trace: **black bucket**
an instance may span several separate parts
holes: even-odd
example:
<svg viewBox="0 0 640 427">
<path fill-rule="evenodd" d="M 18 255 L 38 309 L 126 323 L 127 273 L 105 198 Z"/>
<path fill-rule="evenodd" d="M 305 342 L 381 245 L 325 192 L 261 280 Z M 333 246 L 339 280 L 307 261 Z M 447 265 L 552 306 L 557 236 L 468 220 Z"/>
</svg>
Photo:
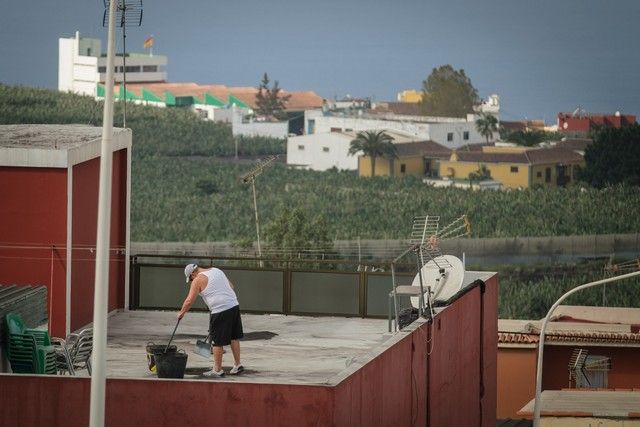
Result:
<svg viewBox="0 0 640 427">
<path fill-rule="evenodd" d="M 176 345 L 170 345 L 167 350 L 167 345 L 157 345 L 152 342 L 149 342 L 146 347 L 148 367 L 151 372 L 156 372 L 156 364 L 155 355 L 161 353 L 167 352 L 168 353 L 174 353 L 178 350 Z"/>
<path fill-rule="evenodd" d="M 157 369 L 157 374 L 159 378 L 184 378 L 188 355 L 184 351 L 180 352 L 175 352 L 159 353 L 155 354 L 155 358 Z"/>
</svg>

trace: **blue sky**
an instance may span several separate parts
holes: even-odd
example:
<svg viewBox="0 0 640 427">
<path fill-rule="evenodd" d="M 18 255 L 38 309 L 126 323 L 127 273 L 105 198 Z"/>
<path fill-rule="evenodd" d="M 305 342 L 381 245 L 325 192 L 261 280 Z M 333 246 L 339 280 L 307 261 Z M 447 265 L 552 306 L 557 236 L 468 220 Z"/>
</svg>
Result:
<svg viewBox="0 0 640 427">
<path fill-rule="evenodd" d="M 154 53 L 167 55 L 169 81 L 256 87 L 264 71 L 288 90 L 312 90 L 327 99 L 347 95 L 394 101 L 397 92 L 406 89 L 418 89 L 434 67 L 447 64 L 464 69 L 482 98 L 496 92 L 501 98 L 503 120 L 540 119 L 552 124 L 559 111 L 572 111 L 579 106 L 590 112 L 612 113 L 616 111 L 640 115 L 640 51 L 636 45 L 640 38 L 640 2 L 636 0 L 454 0 L 442 1 L 420 0 L 322 0 L 243 0 L 193 0 L 182 2 L 163 0 L 146 0 L 142 27 L 127 29 L 127 51 L 142 52 L 143 39 L 151 34 L 155 37 Z M 42 2 L 5 2 L 0 15 L 0 82 L 50 88 L 57 87 L 57 45 L 59 37 L 71 37 L 78 29 L 83 36 L 101 38 L 106 51 L 106 30 L 102 26 L 103 0 L 59 0 Z"/>
</svg>

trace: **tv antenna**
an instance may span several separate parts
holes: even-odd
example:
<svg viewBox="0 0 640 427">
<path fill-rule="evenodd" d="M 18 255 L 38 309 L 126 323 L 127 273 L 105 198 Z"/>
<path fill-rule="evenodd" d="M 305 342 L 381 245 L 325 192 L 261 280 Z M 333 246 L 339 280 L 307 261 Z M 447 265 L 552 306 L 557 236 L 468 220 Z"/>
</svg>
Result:
<svg viewBox="0 0 640 427">
<path fill-rule="evenodd" d="M 127 97 L 126 86 L 126 27 L 137 27 L 141 26 L 143 11 L 142 0 L 116 0 L 116 7 L 115 16 L 116 24 L 122 28 L 123 44 L 123 63 L 122 67 L 123 77 L 122 87 L 123 91 L 123 128 L 126 128 L 126 101 Z M 105 9 L 103 16 L 103 27 L 108 26 L 109 16 L 109 6 L 112 0 L 103 0 Z"/>
<path fill-rule="evenodd" d="M 597 376 L 597 373 L 603 373 L 611 370 L 611 358 L 606 356 L 589 356 L 587 349 L 576 348 L 572 353 L 568 364 L 569 378 L 569 386 L 571 389 L 572 383 L 576 388 L 595 387 L 607 387 L 607 384 L 592 384 L 588 377 Z M 602 375 L 598 376 L 602 378 L 607 378 Z"/>
<path fill-rule="evenodd" d="M 621 274 L 632 273 L 630 272 L 640 271 L 640 258 L 614 263 L 614 255 L 612 254 L 609 258 L 607 263 L 604 268 L 604 277 L 612 277 Z M 607 303 L 606 298 L 606 284 L 604 284 L 602 292 L 602 306 L 606 306 Z"/>
<path fill-rule="evenodd" d="M 467 215 L 463 215 L 442 228 L 439 227 L 440 216 L 427 215 L 414 218 L 410 240 L 411 246 L 391 263 L 392 279 L 392 290 L 390 294 L 393 298 L 396 327 L 398 326 L 399 310 L 398 296 L 409 296 L 413 307 L 418 308 L 418 313 L 422 316 L 427 310 L 431 319 L 433 316 L 433 303 L 445 303 L 460 290 L 464 280 L 465 268 L 463 261 L 452 255 L 443 255 L 440 248 L 440 241 L 471 235 L 471 224 Z M 412 252 L 416 253 L 418 271 L 411 285 L 405 286 L 397 286 L 395 272 L 395 266 L 403 257 Z M 391 320 L 389 320 L 389 331 L 391 331 Z"/>
<path fill-rule="evenodd" d="M 277 155 L 272 155 L 262 160 L 249 171 L 240 177 L 241 181 L 246 184 L 251 184 L 253 193 L 253 197 L 254 209 L 256 225 L 257 241 L 258 257 L 261 257 L 260 232 L 256 192 L 255 185 L 255 181 L 256 177 L 262 173 L 266 168 L 272 165 L 275 160 L 280 156 Z"/>
</svg>

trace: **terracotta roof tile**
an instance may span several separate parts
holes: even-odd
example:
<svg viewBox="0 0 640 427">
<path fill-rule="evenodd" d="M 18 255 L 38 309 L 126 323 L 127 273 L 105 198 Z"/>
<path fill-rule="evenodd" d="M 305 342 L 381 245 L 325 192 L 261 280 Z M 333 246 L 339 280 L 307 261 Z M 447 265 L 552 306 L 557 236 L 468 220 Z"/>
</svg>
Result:
<svg viewBox="0 0 640 427">
<path fill-rule="evenodd" d="M 127 85 L 127 90 L 141 97 L 142 88 L 150 91 L 159 97 L 164 98 L 165 91 L 169 91 L 176 96 L 193 96 L 203 100 L 205 94 L 209 94 L 226 103 L 231 94 L 252 108 L 255 108 L 255 96 L 258 91 L 256 87 L 228 87 L 224 85 L 199 85 L 195 83 L 134 83 Z M 323 103 L 323 98 L 312 91 L 302 91 L 290 92 L 282 90 L 282 95 L 291 95 L 286 107 L 287 110 L 297 110 L 321 108 Z"/>
<path fill-rule="evenodd" d="M 408 142 L 395 144 L 398 156 L 406 156 L 421 155 L 426 157 L 442 159 L 449 159 L 451 152 L 451 150 L 433 141 L 428 141 Z"/>
<path fill-rule="evenodd" d="M 640 344 L 640 333 L 619 333 L 597 332 L 582 332 L 562 331 L 561 333 L 557 332 L 549 333 L 545 333 L 545 342 L 561 342 L 566 343 L 570 342 L 581 343 L 605 343 L 628 344 Z M 498 332 L 498 343 L 520 344 L 539 343 L 539 334 Z"/>
<path fill-rule="evenodd" d="M 528 164 L 532 165 L 537 164 L 560 163 L 578 162 L 583 160 L 583 156 L 573 150 L 556 146 L 547 148 L 534 148 L 521 152 L 487 152 L 474 150 L 470 151 L 457 149 L 456 153 L 458 157 L 458 161 L 480 163 L 505 163 Z"/>
</svg>

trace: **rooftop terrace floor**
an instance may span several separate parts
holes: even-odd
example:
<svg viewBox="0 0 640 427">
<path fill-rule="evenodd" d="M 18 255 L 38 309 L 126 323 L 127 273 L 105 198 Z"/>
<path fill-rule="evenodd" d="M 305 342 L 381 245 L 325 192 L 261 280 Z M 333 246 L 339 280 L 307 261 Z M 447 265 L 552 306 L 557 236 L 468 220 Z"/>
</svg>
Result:
<svg viewBox="0 0 640 427">
<path fill-rule="evenodd" d="M 387 320 L 337 317 L 318 317 L 242 314 L 244 337 L 241 341 L 241 359 L 246 371 L 238 376 L 227 375 L 220 379 L 211 379 L 201 376 L 203 372 L 211 369 L 212 361 L 194 353 L 195 341 L 206 337 L 208 328 L 208 313 L 190 312 L 180 322 L 172 343 L 189 355 L 184 379 L 262 383 L 301 384 L 331 384 L 337 376 L 356 360 L 376 353 L 376 348 L 382 345 L 393 336 L 387 332 Z M 164 344 L 168 342 L 177 320 L 175 311 L 131 311 L 113 313 L 108 320 L 107 365 L 107 378 L 156 378 L 156 374 L 148 369 L 146 354 L 146 343 Z M 226 346 L 226 352 L 223 356 L 223 369 L 227 371 L 234 365 L 230 348 Z M 81 370 L 78 375 L 87 375 L 86 370 Z"/>
</svg>

